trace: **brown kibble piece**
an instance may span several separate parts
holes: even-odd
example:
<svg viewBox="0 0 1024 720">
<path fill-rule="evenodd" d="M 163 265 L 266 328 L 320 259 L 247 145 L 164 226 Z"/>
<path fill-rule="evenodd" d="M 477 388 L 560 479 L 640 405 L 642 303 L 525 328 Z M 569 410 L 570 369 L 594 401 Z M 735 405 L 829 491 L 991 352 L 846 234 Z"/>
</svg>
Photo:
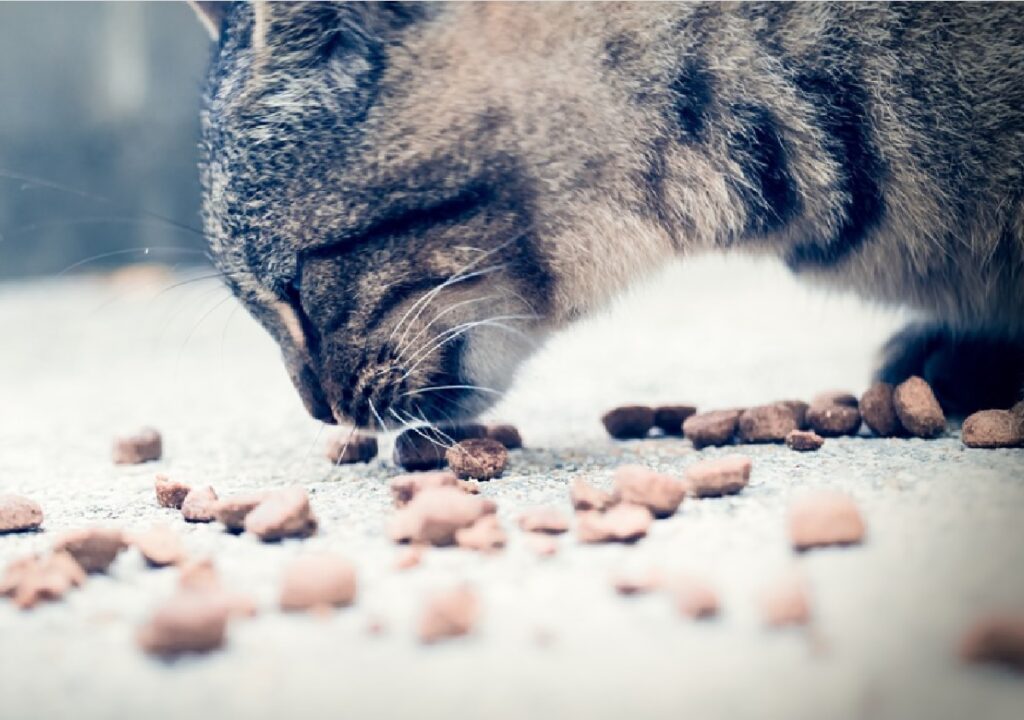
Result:
<svg viewBox="0 0 1024 720">
<path fill-rule="evenodd" d="M 671 583 L 671 591 L 677 610 L 686 617 L 697 619 L 709 618 L 717 615 L 719 608 L 718 596 L 710 585 L 697 579 L 687 578 L 679 578 Z"/>
<path fill-rule="evenodd" d="M 324 553 L 302 555 L 291 561 L 285 569 L 280 600 L 281 609 L 287 611 L 308 610 L 317 608 L 342 606 L 351 604 L 355 598 L 357 586 L 355 569 L 351 562 L 340 556 Z"/>
<path fill-rule="evenodd" d="M 690 439 L 695 448 L 699 449 L 707 446 L 718 446 L 730 443 L 736 430 L 738 421 L 743 410 L 729 409 L 699 413 L 688 418 L 683 424 L 683 431 L 686 438 Z"/>
<path fill-rule="evenodd" d="M 409 471 L 435 470 L 444 467 L 446 463 L 446 448 L 453 442 L 459 442 L 466 439 L 483 438 L 487 436 L 487 428 L 479 424 L 471 423 L 460 425 L 440 425 L 436 427 L 427 426 L 408 429 L 399 434 L 395 441 L 393 457 L 395 464 Z"/>
<path fill-rule="evenodd" d="M 141 628 L 138 634 L 138 643 L 147 653 L 164 656 L 173 656 L 188 652 L 207 652 L 223 646 L 229 611 L 215 594 L 196 592 L 180 592 L 155 611 L 149 622 Z"/>
<path fill-rule="evenodd" d="M 245 517 L 244 529 L 265 541 L 273 541 L 288 537 L 308 537 L 316 533 L 318 522 L 311 509 L 308 495 L 305 489 L 300 487 L 291 487 L 272 492 Z"/>
<path fill-rule="evenodd" d="M 521 514 L 518 521 L 519 527 L 526 532 L 553 534 L 558 534 L 566 532 L 569 526 L 568 517 L 559 509 L 552 507 L 531 508 Z"/>
<path fill-rule="evenodd" d="M 893 399 L 896 413 L 902 425 L 912 435 L 923 438 L 933 438 L 942 433 L 945 428 L 945 416 L 930 386 L 920 377 L 912 376 L 895 388 Z"/>
<path fill-rule="evenodd" d="M 903 431 L 896 413 L 893 398 L 894 386 L 883 382 L 879 382 L 872 385 L 861 397 L 859 407 L 863 420 L 876 435 L 883 437 L 889 437 L 899 434 Z"/>
<path fill-rule="evenodd" d="M 267 492 L 251 492 L 253 493 L 235 494 L 218 500 L 213 507 L 213 514 L 215 520 L 225 525 L 226 529 L 232 532 L 238 533 L 244 530 L 245 519 L 267 496 Z"/>
<path fill-rule="evenodd" d="M 628 405 L 614 408 L 603 415 L 601 419 L 607 432 L 614 438 L 621 440 L 642 438 L 646 436 L 654 424 L 655 412 L 651 407 L 638 405 Z"/>
<path fill-rule="evenodd" d="M 488 480 L 500 476 L 505 468 L 508 458 L 508 453 L 506 449 L 500 442 L 486 438 L 480 438 L 461 441 L 447 450 L 446 458 L 451 469 L 460 478 L 473 478 L 479 480 Z"/>
<path fill-rule="evenodd" d="M 808 426 L 823 437 L 833 437 L 856 434 L 860 426 L 861 420 L 860 413 L 856 406 L 816 401 L 810 405 L 806 417 Z"/>
<path fill-rule="evenodd" d="M 572 480 L 570 492 L 572 502 L 575 510 L 580 511 L 594 510 L 603 511 L 609 508 L 618 502 L 619 498 L 615 495 L 594 487 L 581 478 L 577 477 Z"/>
<path fill-rule="evenodd" d="M 807 422 L 806 415 L 809 408 L 809 403 L 799 400 L 785 400 L 778 403 L 788 408 L 793 415 L 797 428 L 802 430 L 807 428 Z"/>
<path fill-rule="evenodd" d="M 209 558 L 203 558 L 185 562 L 181 565 L 178 580 L 178 585 L 182 590 L 199 591 L 209 591 L 219 589 L 221 585 L 213 561 Z"/>
<path fill-rule="evenodd" d="M 489 425 L 486 430 L 488 438 L 499 442 L 507 449 L 518 449 L 522 447 L 522 441 L 521 436 L 518 430 L 515 426 L 507 424 Z"/>
<path fill-rule="evenodd" d="M 791 449 L 798 451 L 814 451 L 820 449 L 824 443 L 824 439 L 819 435 L 813 431 L 794 430 L 787 434 L 785 441 L 786 445 Z"/>
<path fill-rule="evenodd" d="M 402 549 L 395 562 L 395 568 L 398 570 L 406 570 L 418 566 L 422 561 L 425 550 L 423 546 L 416 545 L 412 545 Z"/>
<path fill-rule="evenodd" d="M 653 422 L 654 426 L 662 430 L 665 435 L 682 436 L 683 432 L 682 427 L 683 422 L 689 417 L 696 414 L 696 407 L 691 405 L 667 405 L 654 408 L 654 418 Z"/>
<path fill-rule="evenodd" d="M 185 558 L 185 552 L 180 537 L 168 527 L 164 525 L 156 525 L 148 531 L 131 536 L 131 544 L 136 546 L 148 564 L 155 567 L 162 567 L 182 562 Z"/>
<path fill-rule="evenodd" d="M 577 514 L 577 535 L 580 541 L 586 543 L 611 542 L 633 542 L 645 536 L 654 518 L 647 507 L 622 502 L 615 505 L 605 512 L 585 511 Z"/>
<path fill-rule="evenodd" d="M 152 428 L 144 428 L 134 435 L 115 438 L 112 450 L 112 456 L 115 464 L 137 464 L 161 459 L 162 453 L 162 439 L 160 433 Z"/>
<path fill-rule="evenodd" d="M 375 436 L 357 432 L 344 431 L 328 439 L 326 447 L 326 458 L 336 465 L 344 464 L 363 463 L 368 462 L 376 457 L 378 453 L 378 444 Z"/>
<path fill-rule="evenodd" d="M 797 429 L 798 425 L 793 409 L 786 405 L 779 403 L 749 408 L 742 413 L 738 420 L 738 436 L 744 442 L 782 442 L 790 431 Z"/>
<path fill-rule="evenodd" d="M 789 510 L 789 534 L 794 549 L 801 550 L 830 545 L 843 545 L 860 543 L 864 537 L 865 529 L 861 515 L 854 500 L 844 493 L 832 491 L 818 491 L 800 498 L 792 503 Z"/>
<path fill-rule="evenodd" d="M 6 597 L 12 595 L 25 577 L 39 564 L 39 558 L 35 555 L 27 555 L 22 557 L 16 558 L 7 564 L 2 575 L 0 575 L 0 596 Z"/>
<path fill-rule="evenodd" d="M 182 518 L 189 522 L 205 523 L 214 521 L 217 502 L 217 495 L 211 486 L 203 486 L 194 488 L 187 494 L 181 505 Z"/>
<path fill-rule="evenodd" d="M 85 573 L 79 564 L 66 552 L 56 552 L 44 557 L 28 556 L 14 561 L 9 564 L 0 583 L 0 595 L 13 597 L 15 604 L 22 609 L 28 609 L 43 601 L 53 601 L 62 598 L 67 591 L 84 583 Z"/>
<path fill-rule="evenodd" d="M 419 623 L 418 634 L 421 641 L 425 643 L 432 643 L 442 639 L 465 635 L 471 632 L 479 617 L 479 602 L 474 592 L 464 587 L 437 594 L 428 599 Z"/>
<path fill-rule="evenodd" d="M 0 495 L 0 534 L 33 530 L 37 529 L 43 521 L 43 512 L 39 504 L 28 498 L 15 495 Z"/>
<path fill-rule="evenodd" d="M 773 627 L 780 627 L 790 625 L 804 625 L 808 623 L 811 615 L 810 602 L 806 584 L 800 577 L 793 575 L 788 575 L 777 579 L 763 590 L 760 599 L 762 615 L 765 623 Z"/>
<path fill-rule="evenodd" d="M 496 516 L 492 514 L 483 516 L 467 528 L 461 528 L 455 532 L 455 542 L 461 548 L 485 552 L 495 552 L 505 546 L 507 537 Z"/>
<path fill-rule="evenodd" d="M 612 577 L 612 584 L 616 592 L 622 595 L 633 595 L 649 593 L 662 587 L 664 580 L 663 572 L 656 568 L 648 568 L 643 570 L 631 569 L 626 569 L 616 572 Z"/>
<path fill-rule="evenodd" d="M 697 497 L 711 497 L 739 493 L 748 483 L 752 466 L 751 458 L 738 455 L 730 455 L 720 458 L 700 461 L 688 467 L 685 474 L 686 481 L 689 491 Z"/>
<path fill-rule="evenodd" d="M 459 483 L 454 473 L 449 470 L 440 470 L 414 473 L 397 476 L 391 480 L 390 487 L 395 506 L 401 507 L 407 504 L 418 492 L 428 489 L 435 489 L 441 487 L 459 487 Z"/>
<path fill-rule="evenodd" d="M 158 474 L 155 480 L 155 491 L 158 504 L 162 507 L 171 508 L 180 510 L 185 498 L 191 490 L 190 486 L 176 481 L 170 480 L 166 475 Z"/>
<path fill-rule="evenodd" d="M 646 506 L 656 518 L 668 517 L 675 513 L 686 494 L 686 485 L 680 480 L 639 465 L 625 465 L 616 469 L 613 480 L 616 491 L 623 502 Z"/>
<path fill-rule="evenodd" d="M 961 437 L 964 445 L 974 448 L 993 448 L 1014 447 L 1024 443 L 1024 419 L 1018 417 L 1008 410 L 993 409 L 978 411 L 967 417 L 963 422 Z"/>
<path fill-rule="evenodd" d="M 495 513 L 496 507 L 493 502 L 479 496 L 469 495 L 455 488 L 442 487 L 420 491 L 405 507 L 395 513 L 390 524 L 389 533 L 393 540 L 400 542 L 428 543 L 439 546 L 453 544 L 457 530 L 469 527 L 482 516 Z"/>
<path fill-rule="evenodd" d="M 54 552 L 67 551 L 87 573 L 104 572 L 114 560 L 127 546 L 120 530 L 100 528 L 91 528 L 66 533 L 59 537 L 54 546 Z"/>
<path fill-rule="evenodd" d="M 558 549 L 558 544 L 555 538 L 548 534 L 535 533 L 531 532 L 525 534 L 525 540 L 527 548 L 533 553 L 541 557 L 549 557 L 555 555 Z"/>
<path fill-rule="evenodd" d="M 967 662 L 990 662 L 1003 664 L 1024 672 L 1024 612 L 1014 614 L 998 614 L 980 618 L 967 632 L 961 642 L 960 655 Z"/>
</svg>

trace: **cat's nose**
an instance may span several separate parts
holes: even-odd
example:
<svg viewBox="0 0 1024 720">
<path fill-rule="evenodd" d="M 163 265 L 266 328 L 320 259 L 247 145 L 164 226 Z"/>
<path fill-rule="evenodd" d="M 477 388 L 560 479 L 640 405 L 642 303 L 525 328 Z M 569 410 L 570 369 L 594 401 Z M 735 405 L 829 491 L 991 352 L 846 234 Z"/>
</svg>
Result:
<svg viewBox="0 0 1024 720">
<path fill-rule="evenodd" d="M 286 359 L 286 363 L 291 380 L 296 388 L 305 407 L 312 417 L 329 424 L 337 424 L 337 420 L 332 410 L 322 386 L 316 374 L 309 365 L 304 362 L 293 362 Z"/>
</svg>

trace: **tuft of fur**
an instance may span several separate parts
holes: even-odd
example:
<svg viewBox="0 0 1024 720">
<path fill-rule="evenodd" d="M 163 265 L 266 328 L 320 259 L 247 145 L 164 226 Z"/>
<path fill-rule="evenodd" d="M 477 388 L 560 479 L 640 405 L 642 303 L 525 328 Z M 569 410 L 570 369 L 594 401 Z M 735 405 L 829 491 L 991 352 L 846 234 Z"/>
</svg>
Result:
<svg viewBox="0 0 1024 720">
<path fill-rule="evenodd" d="M 295 383 L 314 416 L 369 425 L 464 416 L 480 411 L 508 386 L 517 365 L 545 335 L 593 309 L 671 256 L 712 248 L 778 254 L 801 276 L 921 310 L 950 338 L 941 351 L 956 355 L 957 337 L 967 337 L 975 360 L 978 347 L 1024 349 L 1024 8 L 1011 4 L 911 3 L 702 4 L 482 3 L 431 4 L 259 3 L 232 6 L 223 19 L 203 109 L 202 172 L 206 226 L 214 257 L 235 293 L 278 340 Z M 914 350 L 889 349 L 894 360 L 882 374 L 920 371 L 930 360 Z"/>
</svg>

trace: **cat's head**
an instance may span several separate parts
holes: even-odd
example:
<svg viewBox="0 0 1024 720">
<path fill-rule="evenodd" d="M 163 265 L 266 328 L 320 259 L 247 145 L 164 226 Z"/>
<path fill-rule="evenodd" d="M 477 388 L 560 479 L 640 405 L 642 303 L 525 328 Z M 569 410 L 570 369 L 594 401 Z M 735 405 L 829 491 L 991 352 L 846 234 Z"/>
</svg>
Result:
<svg viewBox="0 0 1024 720">
<path fill-rule="evenodd" d="M 435 421 L 477 414 L 506 390 L 516 368 L 546 331 L 580 311 L 599 292 L 593 287 L 601 250 L 590 241 L 628 232 L 645 190 L 621 184 L 622 177 L 644 170 L 608 107 L 594 108 L 609 45 L 560 36 L 557 14 L 543 19 L 530 6 L 405 4 L 261 3 L 207 6 L 206 15 L 218 39 L 202 115 L 202 172 L 205 222 L 214 261 L 237 296 L 280 344 L 293 381 L 314 417 L 379 427 L 417 418 Z M 636 260 L 627 257 L 600 271 L 613 280 Z"/>
</svg>

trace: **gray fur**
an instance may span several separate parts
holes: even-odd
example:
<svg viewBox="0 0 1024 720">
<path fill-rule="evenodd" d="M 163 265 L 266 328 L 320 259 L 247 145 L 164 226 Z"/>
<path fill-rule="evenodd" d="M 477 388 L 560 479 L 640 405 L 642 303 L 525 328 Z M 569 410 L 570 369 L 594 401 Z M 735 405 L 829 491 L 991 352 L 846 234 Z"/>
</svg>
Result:
<svg viewBox="0 0 1024 720">
<path fill-rule="evenodd" d="M 431 420 L 476 413 L 508 385 L 518 363 L 545 334 L 588 312 L 674 254 L 729 248 L 779 255 L 801 276 L 923 311 L 948 337 L 947 356 L 962 335 L 1016 348 L 1024 347 L 1024 9 L 1012 4 L 558 4 L 348 5 L 319 3 L 238 5 L 225 18 L 202 119 L 206 226 L 215 258 L 232 288 L 277 339 L 306 404 L 316 416 L 380 425 L 375 414 L 423 415 Z M 928 358 L 910 364 L 911 353 L 893 351 L 907 372 L 922 372 Z M 429 391 L 429 387 L 478 384 L 488 390 Z M 469 273 L 418 303 L 432 287 Z"/>
</svg>

